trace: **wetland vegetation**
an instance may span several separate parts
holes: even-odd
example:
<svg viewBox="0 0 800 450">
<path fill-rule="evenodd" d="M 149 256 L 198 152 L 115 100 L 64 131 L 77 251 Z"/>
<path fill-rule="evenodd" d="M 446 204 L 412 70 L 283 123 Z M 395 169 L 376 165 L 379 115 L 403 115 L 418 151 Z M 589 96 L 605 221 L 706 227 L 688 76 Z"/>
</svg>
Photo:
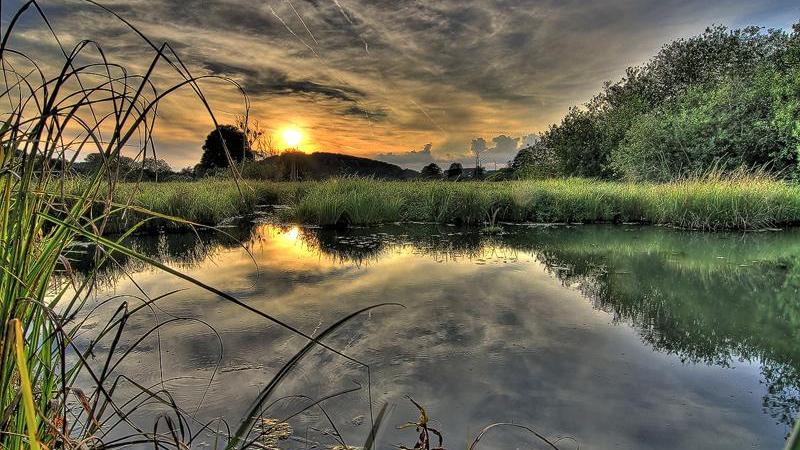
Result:
<svg viewBox="0 0 800 450">
<path fill-rule="evenodd" d="M 281 212 L 285 219 L 321 226 L 371 225 L 395 222 L 426 222 L 464 224 L 481 227 L 497 222 L 580 223 L 639 223 L 708 230 L 725 229 L 753 230 L 796 225 L 800 219 L 800 188 L 793 183 L 754 175 L 729 175 L 662 183 L 629 183 L 575 178 L 495 182 L 464 182 L 426 181 L 392 182 L 364 179 L 346 178 L 315 182 L 276 182 L 209 180 L 193 182 L 149 183 L 121 185 L 118 189 L 131 197 L 134 205 L 206 225 L 217 225 L 227 218 L 251 214 L 261 205 L 282 205 L 289 208 Z M 110 226 L 117 230 L 126 230 L 125 221 L 113 221 Z M 144 227 L 173 226 L 165 221 L 153 221 Z M 128 211 L 126 219 L 136 222 L 137 216 Z"/>
</svg>

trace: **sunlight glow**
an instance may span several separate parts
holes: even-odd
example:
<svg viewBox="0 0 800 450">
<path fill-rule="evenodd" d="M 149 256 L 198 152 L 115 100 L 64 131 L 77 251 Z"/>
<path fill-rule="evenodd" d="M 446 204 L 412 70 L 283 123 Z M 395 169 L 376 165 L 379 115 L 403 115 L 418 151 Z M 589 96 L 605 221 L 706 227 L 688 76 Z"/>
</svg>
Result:
<svg viewBox="0 0 800 450">
<path fill-rule="evenodd" d="M 287 240 L 291 241 L 295 241 L 299 238 L 300 232 L 299 227 L 295 226 L 293 226 L 293 227 L 284 233 L 283 232 L 283 237 Z"/>
<path fill-rule="evenodd" d="M 288 148 L 297 149 L 303 138 L 303 134 L 299 129 L 295 128 L 290 128 L 283 131 L 282 135 L 284 142 Z"/>
</svg>

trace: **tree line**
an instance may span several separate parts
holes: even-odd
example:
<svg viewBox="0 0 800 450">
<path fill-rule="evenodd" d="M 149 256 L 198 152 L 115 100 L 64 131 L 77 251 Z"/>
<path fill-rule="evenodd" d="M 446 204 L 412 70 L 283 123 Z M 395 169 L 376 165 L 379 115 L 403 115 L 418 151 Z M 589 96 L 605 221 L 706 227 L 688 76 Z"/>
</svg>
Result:
<svg viewBox="0 0 800 450">
<path fill-rule="evenodd" d="M 673 41 L 663 46 L 657 55 L 641 66 L 628 68 L 624 77 L 616 82 L 607 82 L 599 94 L 580 107 L 573 107 L 560 122 L 541 133 L 536 143 L 519 151 L 506 172 L 518 178 L 540 178 L 556 176 L 572 176 L 640 181 L 664 181 L 716 171 L 757 170 L 792 179 L 799 178 L 798 157 L 800 150 L 800 22 L 790 32 L 754 27 L 732 30 L 722 26 L 710 27 L 697 36 Z"/>
</svg>

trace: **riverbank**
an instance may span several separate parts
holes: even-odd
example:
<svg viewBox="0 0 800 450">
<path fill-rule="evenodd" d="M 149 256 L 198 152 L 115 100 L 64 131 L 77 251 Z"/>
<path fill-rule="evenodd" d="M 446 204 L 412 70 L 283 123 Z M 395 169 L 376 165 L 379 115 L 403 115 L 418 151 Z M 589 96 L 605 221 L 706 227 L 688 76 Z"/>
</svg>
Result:
<svg viewBox="0 0 800 450">
<path fill-rule="evenodd" d="M 574 178 L 566 179 L 494 182 L 441 182 L 437 181 L 389 182 L 364 179 L 340 179 L 318 182 L 275 182 L 243 181 L 209 180 L 196 182 L 144 183 L 137 185 L 122 185 L 117 198 L 132 196 L 134 205 L 164 214 L 207 225 L 217 225 L 227 218 L 252 214 L 260 204 L 282 204 L 290 207 L 282 212 L 283 219 L 323 226 L 371 225 L 388 222 L 419 221 L 485 226 L 500 222 L 574 223 L 642 223 L 705 230 L 749 230 L 800 224 L 800 187 L 789 183 L 759 178 L 696 180 L 660 184 L 609 182 Z M 109 224 L 109 232 L 125 229 L 140 218 L 129 212 L 124 218 L 118 217 Z M 166 221 L 151 218 L 142 226 L 143 230 L 177 226 Z"/>
</svg>

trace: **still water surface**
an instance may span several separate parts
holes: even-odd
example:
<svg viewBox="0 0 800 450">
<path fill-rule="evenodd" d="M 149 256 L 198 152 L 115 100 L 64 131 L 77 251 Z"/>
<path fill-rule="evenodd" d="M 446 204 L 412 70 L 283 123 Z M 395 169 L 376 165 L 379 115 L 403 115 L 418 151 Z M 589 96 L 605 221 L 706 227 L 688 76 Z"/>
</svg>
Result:
<svg viewBox="0 0 800 450">
<path fill-rule="evenodd" d="M 800 299 L 800 231 L 755 234 L 691 233 L 655 228 L 592 226 L 543 228 L 515 226 L 492 238 L 453 227 L 410 225 L 335 231 L 260 224 L 227 229 L 243 246 L 224 236 L 180 234 L 135 238 L 135 247 L 312 335 L 354 310 L 382 302 L 401 302 L 405 307 L 385 306 L 353 319 L 325 342 L 371 367 L 371 392 L 375 413 L 386 403 L 388 414 L 378 440 L 379 449 L 401 444 L 413 447 L 415 432 L 394 428 L 418 416 L 406 394 L 426 407 L 435 427 L 444 432 L 446 448 L 465 448 L 482 427 L 498 421 L 525 424 L 550 437 L 570 436 L 561 447 L 591 449 L 780 448 L 800 403 Z M 105 299 L 112 295 L 155 296 L 186 288 L 157 302 L 157 307 L 131 319 L 126 346 L 158 323 L 166 323 L 144 340 L 117 370 L 143 384 L 166 388 L 183 409 L 204 420 L 219 416 L 236 425 L 271 377 L 306 341 L 263 318 L 168 275 L 123 261 L 130 276 L 108 269 L 96 298 Z M 361 385 L 362 389 L 322 403 L 347 444 L 362 445 L 369 430 L 369 384 L 363 367 L 319 349 L 304 359 L 274 397 L 297 394 L 317 398 Z M 311 441 L 323 448 L 336 442 L 325 433 L 333 428 L 318 408 L 289 420 L 298 439 L 285 441 L 282 448 L 306 448 Z M 513 430 L 496 430 L 482 439 L 480 448 L 532 448 L 531 437 Z M 283 417 L 301 408 L 309 400 L 292 398 L 275 403 L 263 417 Z M 135 420 L 150 424 L 159 406 L 151 403 L 138 410 Z M 107 317 L 100 314 L 88 324 L 85 337 Z M 136 305 L 134 297 L 122 297 L 107 304 L 107 309 L 124 300 Z M 133 389 L 120 388 L 118 397 L 132 396 Z"/>
</svg>

